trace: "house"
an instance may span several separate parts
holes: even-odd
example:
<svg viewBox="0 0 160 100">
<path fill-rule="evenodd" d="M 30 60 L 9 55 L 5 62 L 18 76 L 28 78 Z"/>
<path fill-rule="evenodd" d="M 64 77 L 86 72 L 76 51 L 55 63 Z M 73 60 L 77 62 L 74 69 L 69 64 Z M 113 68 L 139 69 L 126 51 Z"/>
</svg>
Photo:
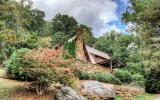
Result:
<svg viewBox="0 0 160 100">
<path fill-rule="evenodd" d="M 87 46 L 84 42 L 84 38 L 85 34 L 86 34 L 84 30 L 78 30 L 77 33 L 77 35 L 67 41 L 70 42 L 75 42 L 76 49 L 75 54 L 76 52 L 76 58 L 78 58 L 80 60 L 87 62 L 91 62 L 93 64 L 97 64 L 107 67 L 115 68 L 124 66 L 124 64 L 118 61 L 114 60 L 112 60 L 112 59 L 109 55 L 109 54 L 102 52 L 94 48 Z"/>
</svg>

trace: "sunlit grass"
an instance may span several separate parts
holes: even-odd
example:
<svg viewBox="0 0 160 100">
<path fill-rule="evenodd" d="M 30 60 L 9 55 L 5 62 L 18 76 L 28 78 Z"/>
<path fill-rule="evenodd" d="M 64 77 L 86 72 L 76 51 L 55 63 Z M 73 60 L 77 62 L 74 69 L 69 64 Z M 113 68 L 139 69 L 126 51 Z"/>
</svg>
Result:
<svg viewBox="0 0 160 100">
<path fill-rule="evenodd" d="M 5 69 L 4 68 L 0 66 L 0 76 L 6 75 L 5 74 Z"/>
<path fill-rule="evenodd" d="M 0 67 L 0 100 L 9 100 L 9 97 L 11 93 L 15 90 L 16 90 L 17 86 L 11 85 L 10 85 L 5 81 L 4 80 L 2 77 L 4 74 L 5 76 L 5 69 L 2 67 Z"/>
<path fill-rule="evenodd" d="M 0 100 L 9 100 L 9 98 L 10 94 L 18 87 L 12 86 L 5 85 L 7 84 L 2 80 L 0 80 Z"/>
<path fill-rule="evenodd" d="M 143 95 L 135 97 L 133 100 L 154 100 L 154 96 L 150 94 L 143 94 Z M 116 96 L 114 100 L 123 100 L 121 97 L 117 96 Z"/>
<path fill-rule="evenodd" d="M 144 94 L 142 95 L 137 97 L 133 100 L 154 100 L 154 96 L 150 94 Z"/>
</svg>

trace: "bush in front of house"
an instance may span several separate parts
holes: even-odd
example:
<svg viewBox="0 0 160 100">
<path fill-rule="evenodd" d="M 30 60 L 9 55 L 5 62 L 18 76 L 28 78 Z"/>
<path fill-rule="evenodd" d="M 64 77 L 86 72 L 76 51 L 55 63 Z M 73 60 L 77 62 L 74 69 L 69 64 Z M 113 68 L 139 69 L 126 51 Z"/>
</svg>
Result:
<svg viewBox="0 0 160 100">
<path fill-rule="evenodd" d="M 32 49 L 34 50 L 27 49 L 23 48 L 25 49 L 20 49 L 15 51 L 11 56 L 10 58 L 6 63 L 7 70 L 7 74 L 10 76 L 14 79 L 25 81 L 32 81 L 32 82 L 31 86 L 34 87 L 38 95 L 42 95 L 47 87 L 50 86 L 51 83 L 56 82 L 61 83 L 61 84 L 73 87 L 75 87 L 77 86 L 76 79 L 74 79 L 74 76 L 72 70 L 68 68 L 66 68 L 70 63 L 72 61 L 68 60 L 70 61 L 57 60 L 55 59 L 57 54 L 54 54 L 54 51 L 51 49 Z"/>
<path fill-rule="evenodd" d="M 147 92 L 154 93 L 160 93 L 160 67 L 158 66 L 155 67 L 151 67 L 149 71 L 147 72 L 146 73 L 145 89 Z"/>
<path fill-rule="evenodd" d="M 29 49 L 24 48 L 17 50 L 16 50 L 11 56 L 8 61 L 7 60 L 5 65 L 7 69 L 8 70 L 6 70 L 8 75 L 15 79 L 24 80 L 26 79 L 24 78 L 26 78 L 28 74 L 23 73 L 21 70 L 25 65 L 25 63 L 23 63 L 24 57 L 24 56 L 28 51 L 29 53 Z"/>
<path fill-rule="evenodd" d="M 75 76 L 79 78 L 81 80 L 96 80 L 100 82 L 108 83 L 115 84 L 120 84 L 122 83 L 118 80 L 120 79 L 118 79 L 112 75 L 111 74 L 103 73 L 90 73 L 78 70 L 76 70 L 74 74 L 75 74 Z"/>
<path fill-rule="evenodd" d="M 143 75 L 139 74 L 135 74 L 131 77 L 133 78 L 133 82 L 131 84 L 135 86 L 145 87 L 144 86 L 145 80 Z"/>
<path fill-rule="evenodd" d="M 42 69 L 44 68 L 24 68 L 23 71 L 23 73 L 26 73 L 30 75 L 30 79 L 31 78 L 34 80 L 31 85 L 34 89 L 35 88 L 36 91 L 38 95 L 42 95 L 45 91 L 45 89 L 51 85 L 54 81 L 57 81 L 57 78 L 58 74 L 53 71 L 52 71 L 48 68 Z"/>
<path fill-rule="evenodd" d="M 107 83 L 116 84 L 120 85 L 121 83 L 121 81 L 111 74 L 101 73 L 93 73 L 92 76 L 93 74 L 92 79 L 94 80 L 98 80 L 96 81 Z"/>
<path fill-rule="evenodd" d="M 92 79 L 93 75 L 89 73 L 83 71 L 77 70 L 74 72 L 75 77 L 76 76 L 77 77 L 81 80 L 87 80 Z"/>
<path fill-rule="evenodd" d="M 130 72 L 129 71 L 120 69 L 121 70 L 117 70 L 115 73 L 115 77 L 119 79 L 122 83 L 127 83 L 127 84 L 131 83 L 133 79 L 132 80 L 132 76 Z"/>
</svg>

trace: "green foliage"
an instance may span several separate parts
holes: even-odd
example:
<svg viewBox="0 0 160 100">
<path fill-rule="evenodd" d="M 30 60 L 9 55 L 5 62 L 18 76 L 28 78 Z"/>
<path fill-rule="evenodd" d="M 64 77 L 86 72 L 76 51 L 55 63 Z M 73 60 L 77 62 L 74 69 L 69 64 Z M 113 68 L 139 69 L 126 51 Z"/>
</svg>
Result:
<svg viewBox="0 0 160 100">
<path fill-rule="evenodd" d="M 47 36 L 43 37 L 38 37 L 38 43 L 37 43 L 40 48 L 48 48 L 52 47 L 51 42 L 52 41 L 51 37 Z"/>
<path fill-rule="evenodd" d="M 52 20 L 50 23 L 52 26 L 50 28 L 52 32 L 51 36 L 52 34 L 53 45 L 59 44 L 61 45 L 68 41 L 71 38 L 76 35 L 77 35 L 77 29 L 82 29 L 86 31 L 87 35 L 83 37 L 87 38 L 85 37 L 91 37 L 91 28 L 84 25 L 79 24 L 73 17 L 66 15 L 57 14 Z M 86 39 L 88 43 L 90 42 Z"/>
<path fill-rule="evenodd" d="M 160 48 L 158 44 L 159 44 L 160 21 L 159 16 L 160 18 L 160 1 L 158 0 L 128 0 L 130 1 L 130 5 L 127 10 L 123 17 L 126 22 L 130 22 L 135 23 L 135 29 L 133 30 L 136 30 L 139 36 L 140 36 L 143 43 L 142 42 L 143 48 L 143 58 L 143 62 L 146 73 L 146 81 L 145 85 L 146 91 L 151 92 L 158 92 L 159 90 L 159 84 L 158 80 L 156 80 L 157 75 L 158 77 L 159 66 L 159 57 L 160 57 L 158 53 L 160 51 L 159 47 Z M 158 66 L 157 68 L 154 68 L 154 66 Z M 148 70 L 149 68 L 149 72 Z"/>
<path fill-rule="evenodd" d="M 78 85 L 77 81 L 78 81 L 75 77 L 67 75 L 59 75 L 58 80 L 58 82 L 64 85 L 64 86 L 68 86 L 73 88 L 76 89 L 77 89 Z"/>
<path fill-rule="evenodd" d="M 78 24 L 76 20 L 74 18 L 67 15 L 64 15 L 58 14 L 53 18 L 51 24 L 52 22 L 52 26 L 53 32 L 51 33 L 56 34 L 56 32 L 61 32 L 65 33 L 65 34 L 70 36 L 74 36 L 74 32 L 73 34 L 75 28 L 79 25 Z"/>
<path fill-rule="evenodd" d="M 27 48 L 31 49 L 39 47 L 38 46 L 38 40 L 37 33 L 31 32 L 33 33 L 25 33 L 27 34 L 23 36 L 23 35 L 20 37 L 18 38 L 20 39 L 18 45 L 17 43 L 17 48 Z"/>
<path fill-rule="evenodd" d="M 145 94 L 135 97 L 134 100 L 154 100 L 155 99 L 154 95 L 150 94 L 146 94 L 145 92 Z"/>
<path fill-rule="evenodd" d="M 17 50 L 13 53 L 8 61 L 7 61 L 5 66 L 7 67 L 7 74 L 13 78 L 16 79 L 26 80 L 24 79 L 28 76 L 24 74 L 23 74 L 21 70 L 25 65 L 25 63 L 23 63 L 24 58 L 23 57 L 29 50 L 30 49 L 23 48 L 19 50 Z"/>
<path fill-rule="evenodd" d="M 2 29 L 4 30 L 0 31 L 0 40 L 1 44 L 2 42 L 6 44 L 8 44 L 15 45 L 18 40 L 17 41 L 17 37 L 14 31 L 10 29 Z"/>
<path fill-rule="evenodd" d="M 68 53 L 64 55 L 64 57 L 65 59 L 70 58 L 75 58 L 76 56 L 76 52 L 75 43 L 73 42 L 67 42 L 64 44 L 64 48 L 65 52 L 66 52 Z"/>
<path fill-rule="evenodd" d="M 98 73 L 94 73 L 95 75 L 94 74 L 93 79 L 97 80 L 101 82 L 115 84 L 121 84 L 121 81 L 114 76 L 110 74 Z"/>
<path fill-rule="evenodd" d="M 18 2 L 14 0 L 2 0 L 0 4 L 0 20 L 4 22 L 4 28 L 8 28 L 13 30 L 17 32 L 30 31 L 38 32 L 38 33 L 42 34 L 45 23 L 44 19 L 45 15 L 44 12 L 37 9 L 32 9 L 32 4 L 30 0 L 22 0 L 19 2 Z M 25 3 L 28 2 L 27 4 Z"/>
<path fill-rule="evenodd" d="M 77 77 L 81 80 L 87 80 L 92 79 L 92 74 L 90 73 L 85 72 L 77 70 L 78 71 L 74 71 L 76 72 L 74 73 L 76 77 Z"/>
<path fill-rule="evenodd" d="M 115 77 L 114 76 L 110 74 L 100 73 L 89 73 L 80 71 L 76 71 L 75 74 L 75 76 L 79 78 L 81 80 L 96 80 L 100 82 L 108 83 L 115 84 L 121 84 L 120 80 Z"/>
<path fill-rule="evenodd" d="M 146 77 L 145 86 L 145 90 L 148 92 L 155 93 L 159 93 L 160 91 L 160 71 L 159 66 L 155 66 L 157 67 L 153 67 L 147 72 Z"/>
<path fill-rule="evenodd" d="M 15 29 L 16 27 L 15 23 L 16 24 L 17 24 L 16 21 L 16 15 L 15 14 L 16 8 L 15 3 L 16 5 L 16 1 L 10 0 L 1 0 L 0 3 L 0 20 L 4 22 L 3 24 L 5 25 L 3 26 L 11 29 Z"/>
<path fill-rule="evenodd" d="M 135 62 L 127 62 L 127 68 L 126 69 L 132 74 L 138 73 L 144 75 L 145 73 L 145 71 L 144 66 L 142 62 L 141 63 Z"/>
<path fill-rule="evenodd" d="M 97 49 L 107 53 L 107 54 L 111 55 L 113 59 L 120 61 L 124 63 L 126 63 L 127 62 L 129 57 L 129 52 L 128 47 L 133 41 L 134 43 L 133 38 L 135 36 L 129 35 L 124 35 L 120 33 L 118 33 L 114 31 L 113 31 L 109 33 L 106 33 L 106 35 L 97 39 L 95 43 L 95 46 Z"/>
<path fill-rule="evenodd" d="M 44 69 L 39 67 L 37 68 L 29 68 L 31 69 L 25 68 L 23 69 L 23 73 L 26 73 L 31 76 L 29 77 L 33 80 L 34 80 L 32 84 L 31 85 L 31 86 L 36 88 L 36 91 L 38 95 L 42 95 L 47 87 L 49 87 L 54 81 L 58 81 L 56 80 L 57 78 L 57 74 L 49 69 L 50 68 L 46 68 Z"/>
<path fill-rule="evenodd" d="M 128 84 L 132 82 L 133 79 L 132 76 L 129 71 L 125 70 L 117 70 L 115 73 L 115 77 L 119 79 L 120 81 L 124 83 L 128 83 Z"/>
<path fill-rule="evenodd" d="M 66 43 L 69 38 L 69 36 L 62 32 L 57 32 L 53 35 L 52 36 L 52 43 L 54 46 L 58 44 L 59 45 L 60 44 L 61 45 L 65 43 L 65 41 Z"/>
<path fill-rule="evenodd" d="M 135 85 L 136 86 L 144 87 L 145 80 L 143 75 L 139 74 L 135 74 L 131 77 L 133 78 L 133 82 L 131 84 Z"/>
<path fill-rule="evenodd" d="M 39 10 L 40 9 L 35 9 L 33 10 L 32 11 L 32 18 L 30 26 L 29 25 L 28 30 L 35 32 L 36 32 L 40 35 L 43 35 L 44 33 L 44 27 L 46 24 L 45 19 L 44 21 L 45 13 L 44 12 Z"/>
</svg>

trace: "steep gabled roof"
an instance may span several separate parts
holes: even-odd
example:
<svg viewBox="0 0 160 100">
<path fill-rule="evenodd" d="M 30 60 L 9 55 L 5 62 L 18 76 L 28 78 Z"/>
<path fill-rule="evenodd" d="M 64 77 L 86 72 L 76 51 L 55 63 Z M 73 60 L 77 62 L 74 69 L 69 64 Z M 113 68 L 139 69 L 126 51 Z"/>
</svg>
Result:
<svg viewBox="0 0 160 100">
<path fill-rule="evenodd" d="M 107 60 L 110 60 L 111 59 L 109 55 L 96 49 L 90 47 L 86 45 L 85 48 L 88 55 L 88 57 L 90 61 L 90 62 L 94 64 L 103 62 Z"/>
<path fill-rule="evenodd" d="M 96 49 L 90 47 L 86 45 L 85 47 L 86 47 L 87 52 L 100 57 L 107 59 L 111 59 L 109 55 L 106 53 L 100 51 Z"/>
</svg>

